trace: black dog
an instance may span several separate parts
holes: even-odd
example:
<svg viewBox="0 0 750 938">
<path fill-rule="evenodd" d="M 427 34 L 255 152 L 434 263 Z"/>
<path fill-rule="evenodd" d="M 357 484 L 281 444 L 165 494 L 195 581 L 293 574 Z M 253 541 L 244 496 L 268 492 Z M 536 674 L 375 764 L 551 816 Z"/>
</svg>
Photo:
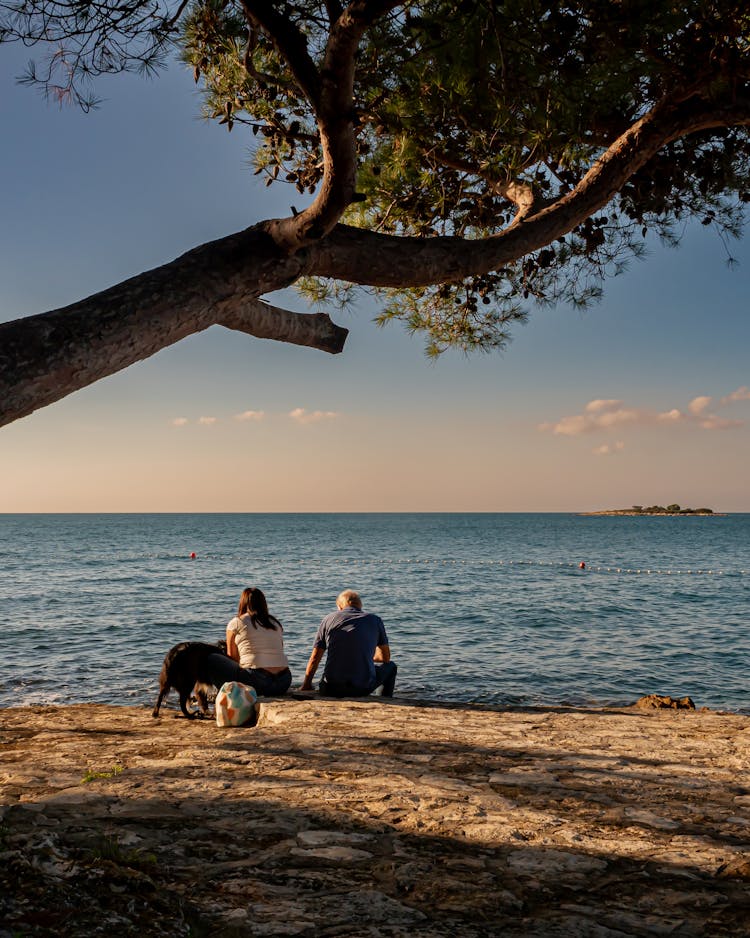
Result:
<svg viewBox="0 0 750 938">
<path fill-rule="evenodd" d="M 173 687 L 179 693 L 181 710 L 187 719 L 193 719 L 196 715 L 188 710 L 187 704 L 192 694 L 197 697 L 204 715 L 207 711 L 207 691 L 213 684 L 206 670 L 206 660 L 210 654 L 226 654 L 226 641 L 220 641 L 213 645 L 201 642 L 183 642 L 176 645 L 168 651 L 164 659 L 159 678 L 160 690 L 152 715 L 157 718 L 163 700 Z"/>
</svg>

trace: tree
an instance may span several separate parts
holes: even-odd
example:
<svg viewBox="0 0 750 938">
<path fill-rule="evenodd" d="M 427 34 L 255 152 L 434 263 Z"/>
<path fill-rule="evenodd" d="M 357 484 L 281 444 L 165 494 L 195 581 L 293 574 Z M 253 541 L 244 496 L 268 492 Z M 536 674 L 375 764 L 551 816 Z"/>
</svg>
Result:
<svg viewBox="0 0 750 938">
<path fill-rule="evenodd" d="M 750 199 L 750 17 L 745 0 L 577 0 L 568 4 L 538 0 L 350 0 L 109 0 L 0 0 L 0 41 L 56 44 L 44 70 L 32 65 L 26 78 L 54 98 L 92 107 L 89 81 L 104 72 L 156 69 L 176 46 L 205 90 L 206 114 L 255 137 L 256 171 L 270 184 L 288 184 L 300 207 L 187 253 L 171 263 L 66 308 L 0 325 L 0 424 L 9 422 L 215 323 L 258 336 L 340 352 L 347 334 L 324 313 L 298 314 L 271 306 L 261 296 L 295 283 L 320 304 L 346 303 L 355 287 L 375 290 L 382 300 L 381 320 L 398 319 L 425 335 L 432 355 L 452 345 L 467 350 L 501 347 L 534 303 L 595 301 L 604 279 L 640 253 L 649 230 L 672 242 L 691 217 L 716 227 L 722 237 L 740 234 L 743 204 Z"/>
</svg>

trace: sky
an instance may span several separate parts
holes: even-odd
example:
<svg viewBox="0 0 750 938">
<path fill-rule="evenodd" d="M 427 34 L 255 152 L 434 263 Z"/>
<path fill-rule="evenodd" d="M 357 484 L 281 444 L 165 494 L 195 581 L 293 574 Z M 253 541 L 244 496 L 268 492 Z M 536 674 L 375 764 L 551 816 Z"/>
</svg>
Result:
<svg viewBox="0 0 750 938">
<path fill-rule="evenodd" d="M 424 341 L 395 324 L 379 329 L 372 321 L 378 310 L 370 298 L 333 318 L 351 330 L 345 351 L 339 356 L 268 341 L 213 327 L 0 430 L 0 512 L 577 511 L 669 503 L 733 512 L 750 511 L 750 315 L 750 237 L 729 246 L 739 264 L 729 270 L 726 247 L 709 227 L 689 228 L 678 251 L 650 241 L 648 256 L 605 286 L 605 300 L 583 313 L 565 306 L 535 311 L 504 352 L 467 356 L 451 351 L 433 363 L 424 355 Z M 0 322 L 61 307 L 172 259 L 194 246 L 286 212 L 297 193 L 282 186 L 265 189 L 249 168 L 251 138 L 200 118 L 200 98 L 188 70 L 176 64 L 153 80 L 126 75 L 107 78 L 97 86 L 103 105 L 89 114 L 47 103 L 38 92 L 14 82 L 33 50 L 0 46 L 2 213 L 0 224 Z M 310 309 L 293 290 L 275 298 L 292 310 Z"/>
</svg>

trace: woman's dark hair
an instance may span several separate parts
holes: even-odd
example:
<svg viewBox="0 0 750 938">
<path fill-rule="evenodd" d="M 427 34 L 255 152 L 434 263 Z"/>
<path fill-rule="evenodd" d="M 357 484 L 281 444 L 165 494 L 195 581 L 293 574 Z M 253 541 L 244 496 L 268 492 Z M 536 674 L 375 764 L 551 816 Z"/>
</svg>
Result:
<svg viewBox="0 0 750 938">
<path fill-rule="evenodd" d="M 244 589 L 241 595 L 238 608 L 238 617 L 246 614 L 250 616 L 253 627 L 257 628 L 258 624 L 267 629 L 276 629 L 280 627 L 278 620 L 269 614 L 266 598 L 261 590 L 253 587 Z"/>
</svg>

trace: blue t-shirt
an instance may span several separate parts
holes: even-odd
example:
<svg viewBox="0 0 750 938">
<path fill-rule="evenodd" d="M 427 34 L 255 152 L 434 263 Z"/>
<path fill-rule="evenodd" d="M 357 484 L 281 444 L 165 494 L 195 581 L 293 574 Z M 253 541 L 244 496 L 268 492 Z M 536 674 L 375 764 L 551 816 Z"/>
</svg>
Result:
<svg viewBox="0 0 750 938">
<path fill-rule="evenodd" d="M 327 657 L 323 676 L 327 682 L 335 684 L 350 684 L 357 688 L 368 689 L 375 684 L 375 669 L 373 658 L 376 647 L 389 644 L 383 621 L 376 615 L 350 606 L 327 615 L 320 624 L 315 641 L 315 648 L 327 649 Z"/>
</svg>

